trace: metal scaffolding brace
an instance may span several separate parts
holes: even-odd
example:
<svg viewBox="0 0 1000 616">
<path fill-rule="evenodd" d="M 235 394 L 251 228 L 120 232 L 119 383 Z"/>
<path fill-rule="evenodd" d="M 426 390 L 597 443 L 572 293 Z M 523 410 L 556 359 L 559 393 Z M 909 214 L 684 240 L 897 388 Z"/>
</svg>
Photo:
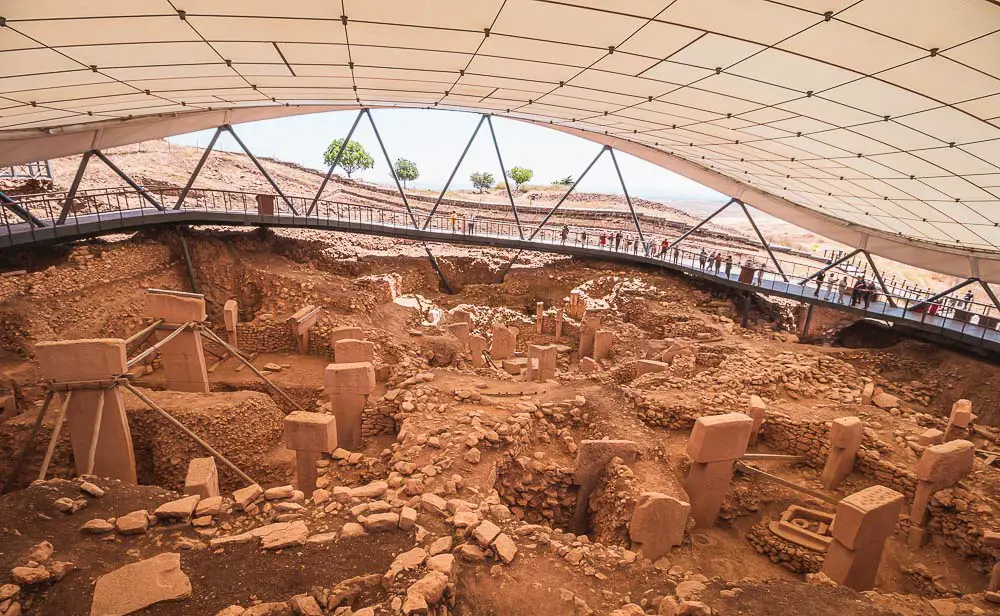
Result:
<svg viewBox="0 0 1000 616">
<path fill-rule="evenodd" d="M 497 156 L 500 167 L 501 177 L 505 177 L 506 173 L 500 150 L 492 122 L 492 115 L 485 115 Z M 524 239 L 523 230 L 516 205 L 510 187 L 509 183 L 505 179 L 504 184 L 514 216 L 520 239 Z"/>
<path fill-rule="evenodd" d="M 104 153 L 95 148 L 84 153 L 56 223 L 58 225 L 64 224 L 72 207 L 88 164 L 92 156 L 96 156 L 117 175 L 142 197 L 159 211 L 164 211 L 164 207 L 143 187 L 137 183 L 112 162 Z"/>
<path fill-rule="evenodd" d="M 223 127 L 218 127 L 213 135 L 186 184 L 182 190 L 173 208 L 175 210 L 180 210 L 195 181 L 212 151 L 220 135 L 223 131 Z"/>
<path fill-rule="evenodd" d="M 425 230 L 430 223 L 433 216 L 444 197 L 448 189 L 477 135 L 487 116 L 483 115 L 475 128 L 443 188 L 433 206 L 427 215 L 424 223 L 421 228 Z"/>
<path fill-rule="evenodd" d="M 315 208 L 335 169 L 339 164 L 343 154 L 346 150 L 352 136 L 366 110 L 362 108 L 359 112 L 345 138 L 342 143 L 342 147 L 338 151 L 325 176 L 312 202 L 305 215 L 308 217 Z"/>
</svg>

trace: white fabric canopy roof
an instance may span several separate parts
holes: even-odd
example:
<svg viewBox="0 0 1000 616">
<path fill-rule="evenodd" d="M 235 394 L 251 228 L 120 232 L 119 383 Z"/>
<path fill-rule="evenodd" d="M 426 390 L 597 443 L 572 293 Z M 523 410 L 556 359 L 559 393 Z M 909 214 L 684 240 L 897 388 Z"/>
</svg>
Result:
<svg viewBox="0 0 1000 616">
<path fill-rule="evenodd" d="M 58 156 L 233 122 L 340 108 L 411 106 L 480 111 L 547 124 L 634 153 L 826 236 L 938 271 L 1000 280 L 1000 7 L 996 0 L 287 0 L 0 0 L 0 144 L 0 165 Z"/>
</svg>

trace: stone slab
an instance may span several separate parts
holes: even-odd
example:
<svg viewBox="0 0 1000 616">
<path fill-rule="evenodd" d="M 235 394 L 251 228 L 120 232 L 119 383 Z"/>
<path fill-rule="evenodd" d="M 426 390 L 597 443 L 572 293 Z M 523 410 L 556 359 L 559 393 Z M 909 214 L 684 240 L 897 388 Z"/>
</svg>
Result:
<svg viewBox="0 0 1000 616">
<path fill-rule="evenodd" d="M 975 460 L 975 446 L 972 442 L 964 440 L 955 440 L 927 447 L 918 462 L 916 471 L 918 480 L 930 482 L 938 489 L 952 486 L 972 472 Z"/>
<path fill-rule="evenodd" d="M 285 416 L 283 423 L 284 429 L 284 442 L 286 447 L 291 450 L 318 453 L 331 452 L 338 447 L 336 419 L 334 415 L 303 411 L 294 411 Z"/>
<path fill-rule="evenodd" d="M 691 509 L 691 504 L 661 493 L 646 492 L 639 495 L 633 515 L 629 525 L 629 537 L 633 544 L 633 549 L 641 549 L 644 557 L 654 561 L 669 552 L 671 548 L 682 543 Z"/>
<path fill-rule="evenodd" d="M 832 531 L 833 537 L 848 549 L 856 550 L 869 543 L 882 542 L 893 533 L 904 502 L 904 495 L 884 486 L 876 485 L 847 496 L 838 503 Z"/>
<path fill-rule="evenodd" d="M 219 495 L 219 479 L 217 466 L 214 457 L 193 458 L 189 464 L 184 487 L 184 493 L 190 495 L 197 495 L 202 498 L 214 497 Z"/>
<path fill-rule="evenodd" d="M 376 384 L 374 369 L 371 363 L 367 362 L 357 363 L 332 363 L 327 365 L 324 375 L 324 387 L 328 395 L 341 394 L 354 394 L 369 395 L 374 391 Z"/>
<path fill-rule="evenodd" d="M 729 413 L 702 417 L 696 421 L 689 438 L 686 451 L 694 462 L 705 463 L 738 459 L 745 454 L 754 421 L 744 413 Z"/>
<path fill-rule="evenodd" d="M 336 341 L 334 344 L 334 355 L 335 363 L 341 364 L 346 363 L 353 363 L 374 362 L 374 355 L 375 347 L 374 343 L 369 341 L 349 338 L 345 338 Z"/>
<path fill-rule="evenodd" d="M 164 553 L 151 558 L 127 565 L 98 578 L 95 587 L 90 612 L 91 616 L 122 616 L 163 601 L 182 599 L 189 596 L 192 590 L 190 579 L 181 569 L 180 553 Z"/>
</svg>

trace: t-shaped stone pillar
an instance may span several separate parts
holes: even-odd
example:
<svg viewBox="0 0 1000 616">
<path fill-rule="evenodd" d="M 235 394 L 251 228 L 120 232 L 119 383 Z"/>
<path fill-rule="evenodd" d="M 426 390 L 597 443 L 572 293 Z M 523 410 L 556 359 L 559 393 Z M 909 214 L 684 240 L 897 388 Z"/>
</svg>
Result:
<svg viewBox="0 0 1000 616">
<path fill-rule="evenodd" d="M 601 326 L 601 318 L 598 316 L 586 316 L 583 320 L 580 330 L 579 353 L 579 357 L 589 357 L 594 358 L 594 349 L 596 333 Z"/>
<path fill-rule="evenodd" d="M 188 329 L 160 347 L 167 389 L 179 391 L 206 393 L 210 391 L 207 369 L 202 344 L 201 334 L 197 331 Z M 145 298 L 144 316 L 164 320 L 165 324 L 178 326 L 190 322 L 200 322 L 206 319 L 204 295 L 173 291 L 149 289 Z M 171 332 L 159 330 L 157 336 L 164 337 Z"/>
<path fill-rule="evenodd" d="M 473 335 L 469 339 L 469 346 L 472 364 L 476 368 L 481 368 L 484 364 L 483 352 L 487 349 L 487 340 L 483 336 Z"/>
<path fill-rule="evenodd" d="M 569 531 L 578 534 L 587 532 L 587 514 L 590 498 L 604 469 L 613 458 L 619 457 L 627 464 L 633 464 L 638 456 L 639 449 L 635 442 L 626 440 L 581 440 L 579 444 L 574 471 L 574 483 L 579 486 L 576 505 L 569 524 Z"/>
<path fill-rule="evenodd" d="M 692 462 L 684 487 L 689 496 L 695 526 L 700 528 L 713 526 L 721 508 L 732 478 L 734 461 L 745 455 L 753 422 L 750 417 L 742 413 L 727 414 L 701 417 L 696 421 L 688 442 L 686 450 Z"/>
<path fill-rule="evenodd" d="M 539 334 L 543 333 L 544 323 L 544 302 L 536 302 L 536 333 Z"/>
<path fill-rule="evenodd" d="M 822 571 L 834 581 L 859 591 L 870 590 L 874 585 L 879 564 L 886 540 L 893 532 L 904 501 L 904 495 L 887 487 L 876 485 L 847 496 L 838 503 L 834 522 L 831 531 L 834 539 L 829 546 Z"/>
<path fill-rule="evenodd" d="M 342 326 L 333 328 L 330 335 L 331 341 L 331 347 L 335 347 L 337 341 L 345 339 L 355 339 L 359 340 L 364 339 L 363 331 L 360 327 L 352 326 Z"/>
<path fill-rule="evenodd" d="M 536 381 L 543 382 L 547 380 L 555 378 L 556 371 L 558 350 L 555 345 L 528 345 L 527 369 L 525 375 L 525 381 Z"/>
<path fill-rule="evenodd" d="M 629 536 L 634 548 L 641 550 L 643 557 L 655 561 L 669 552 L 671 548 L 682 543 L 691 508 L 691 504 L 657 492 L 647 492 L 639 495 L 633 515 L 629 525 Z"/>
<path fill-rule="evenodd" d="M 513 357 L 516 344 L 516 335 L 512 329 L 501 325 L 495 325 L 493 328 L 493 338 L 490 350 L 491 359 L 497 361 Z"/>
<path fill-rule="evenodd" d="M 375 389 L 375 375 L 373 366 L 369 361 L 358 363 L 337 363 L 327 365 L 324 377 L 324 387 L 330 399 L 336 422 L 338 446 L 351 451 L 359 451 L 362 446 L 362 414 L 368 397 Z"/>
<path fill-rule="evenodd" d="M 925 448 L 919 461 L 916 471 L 918 481 L 910 514 L 911 527 L 909 533 L 908 543 L 912 549 L 919 549 L 926 541 L 927 508 L 931 496 L 936 492 L 953 486 L 973 471 L 975 459 L 975 446 L 972 442 L 964 440 L 955 440 Z"/>
<path fill-rule="evenodd" d="M 374 343 L 369 341 L 346 338 L 338 340 L 334 343 L 334 351 L 335 363 L 345 363 L 374 362 Z"/>
<path fill-rule="evenodd" d="M 746 414 L 751 418 L 753 422 L 748 444 L 749 446 L 753 446 L 757 441 L 761 427 L 766 417 L 766 413 L 767 407 L 763 400 L 757 395 L 751 395 Z"/>
<path fill-rule="evenodd" d="M 296 342 L 299 354 L 308 354 L 309 348 L 309 332 L 318 320 L 321 312 L 321 308 L 311 305 L 306 305 L 291 316 L 287 320 L 290 326 L 292 335 Z"/>
<path fill-rule="evenodd" d="M 862 423 L 858 417 L 847 417 L 837 418 L 832 421 L 830 432 L 831 446 L 828 459 L 821 475 L 821 480 L 825 489 L 831 490 L 836 488 L 853 470 L 857 453 L 863 436 Z"/>
<path fill-rule="evenodd" d="M 950 415 L 949 422 L 945 431 L 944 440 L 949 441 L 966 432 L 974 417 L 972 410 L 972 402 L 966 399 L 960 399 L 954 403 Z"/>
<path fill-rule="evenodd" d="M 296 471 L 297 487 L 309 498 L 316 489 L 317 475 L 316 464 L 319 454 L 332 451 L 338 447 L 338 433 L 335 415 L 301 411 L 295 411 L 284 417 L 284 440 L 286 448 L 296 451 Z"/>
<path fill-rule="evenodd" d="M 125 342 L 120 339 L 85 339 L 73 341 L 41 342 L 34 347 L 42 378 L 58 383 L 107 380 L 126 372 L 126 359 Z M 118 479 L 128 483 L 136 483 L 135 459 L 129 425 L 118 386 L 103 391 L 104 398 L 93 470 L 96 475 Z M 101 393 L 100 389 L 77 389 L 72 392 L 65 417 L 69 430 L 77 473 L 85 474 Z M 59 396 L 64 399 L 70 392 L 62 391 Z"/>
<path fill-rule="evenodd" d="M 443 326 L 446 330 L 458 339 L 464 349 L 469 348 L 470 328 L 469 322 L 464 322 L 453 323 Z"/>
<path fill-rule="evenodd" d="M 594 335 L 593 359 L 598 360 L 604 359 L 610 356 L 610 353 L 614 339 L 614 333 L 609 330 L 597 330 Z"/>
<path fill-rule="evenodd" d="M 230 299 L 225 302 L 223 309 L 224 324 L 227 332 L 227 336 L 229 344 L 238 348 L 237 337 L 237 326 L 239 321 L 238 308 L 238 304 L 236 300 Z"/>
<path fill-rule="evenodd" d="M 566 310 L 565 301 L 564 304 L 557 309 L 555 327 L 554 340 L 558 342 L 561 339 L 563 324 Z"/>
</svg>

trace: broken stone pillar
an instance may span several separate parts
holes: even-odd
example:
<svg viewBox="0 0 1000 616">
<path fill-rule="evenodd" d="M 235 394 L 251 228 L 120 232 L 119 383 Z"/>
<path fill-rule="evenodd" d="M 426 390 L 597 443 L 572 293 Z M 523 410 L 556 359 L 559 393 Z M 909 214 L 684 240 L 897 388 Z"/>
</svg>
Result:
<svg viewBox="0 0 1000 616">
<path fill-rule="evenodd" d="M 926 543 L 927 533 L 926 525 L 928 517 L 927 509 L 930 498 L 937 491 L 952 487 L 973 471 L 975 459 L 975 446 L 972 442 L 964 440 L 955 440 L 928 447 L 924 451 L 918 463 L 916 471 L 918 481 L 910 514 L 909 546 L 913 549 L 918 549 Z"/>
<path fill-rule="evenodd" d="M 825 489 L 830 490 L 834 489 L 852 472 L 863 435 L 862 423 L 858 417 L 847 417 L 837 418 L 832 421 L 830 432 L 831 446 L 829 456 L 821 475 L 821 480 Z"/>
<path fill-rule="evenodd" d="M 543 382 L 547 380 L 555 378 L 558 352 L 556 345 L 528 345 L 527 369 L 526 374 L 526 381 L 536 381 Z"/>
<path fill-rule="evenodd" d="M 184 494 L 191 495 L 198 495 L 203 499 L 219 495 L 219 483 L 217 466 L 214 457 L 194 458 L 189 464 L 184 486 Z"/>
<path fill-rule="evenodd" d="M 513 357 L 516 344 L 516 333 L 510 328 L 500 325 L 493 326 L 493 338 L 490 350 L 490 356 L 495 361 L 506 359 Z"/>
<path fill-rule="evenodd" d="M 766 411 L 767 407 L 763 400 L 758 395 L 751 395 L 748 407 L 746 413 L 753 421 L 748 446 L 754 446 L 758 438 L 760 429 L 766 417 Z"/>
<path fill-rule="evenodd" d="M 960 399 L 953 404 L 948 424 L 944 434 L 944 440 L 949 441 L 966 432 L 974 417 L 972 410 L 972 402 L 966 399 Z"/>
<path fill-rule="evenodd" d="M 695 526 L 701 528 L 712 526 L 717 518 L 732 478 L 734 462 L 745 454 L 753 422 L 751 418 L 741 412 L 701 417 L 696 421 L 685 450 L 693 462 L 683 486 L 688 494 Z"/>
<path fill-rule="evenodd" d="M 368 397 L 375 389 L 375 375 L 373 365 L 367 361 L 360 363 L 336 363 L 327 365 L 324 377 L 324 388 L 331 401 L 331 405 L 336 421 L 336 431 L 339 447 L 352 451 L 359 451 L 362 446 L 362 414 Z"/>
<path fill-rule="evenodd" d="M 309 348 L 309 332 L 318 320 L 321 312 L 321 308 L 311 305 L 306 305 L 291 316 L 287 320 L 290 326 L 292 335 L 296 342 L 299 354 L 308 354 Z"/>
<path fill-rule="evenodd" d="M 174 337 L 171 341 L 159 348 L 161 354 L 167 389 L 179 391 L 206 393 L 210 391 L 207 369 L 200 332 L 189 329 Z M 190 322 L 203 322 L 206 318 L 204 295 L 197 294 L 149 289 L 145 297 L 144 316 L 156 319 L 163 319 L 167 326 L 178 326 Z M 154 336 L 161 339 L 172 332 L 165 330 L 158 330 Z"/>
<path fill-rule="evenodd" d="M 582 297 L 582 292 L 578 290 L 574 290 L 570 292 L 569 298 L 568 313 L 575 318 L 582 316 L 586 308 L 586 303 Z"/>
<path fill-rule="evenodd" d="M 619 457 L 627 464 L 633 464 L 638 456 L 639 449 L 635 442 L 626 440 L 581 440 L 578 447 L 574 470 L 574 483 L 579 486 L 576 505 L 569 524 L 570 532 L 580 534 L 588 531 L 587 514 L 590 497 L 604 469 L 613 458 Z"/>
<path fill-rule="evenodd" d="M 472 364 L 475 368 L 479 368 L 483 367 L 484 363 L 483 353 L 486 349 L 487 345 L 487 341 L 485 337 L 477 335 L 472 335 L 469 339 L 469 346 Z"/>
<path fill-rule="evenodd" d="M 237 336 L 237 326 L 239 321 L 238 306 L 236 300 L 230 299 L 225 302 L 223 309 L 223 316 L 229 344 L 238 349 Z"/>
<path fill-rule="evenodd" d="M 872 400 L 874 396 L 875 392 L 875 386 L 873 382 L 868 382 L 863 386 L 861 394 L 861 404 L 866 406 L 872 404 Z"/>
<path fill-rule="evenodd" d="M 610 356 L 610 353 L 614 339 L 614 333 L 609 330 L 597 330 L 594 335 L 593 359 L 598 360 L 604 359 Z"/>
<path fill-rule="evenodd" d="M 561 306 L 560 306 L 556 314 L 556 319 L 554 339 L 555 341 L 559 341 L 562 335 L 562 331 L 566 308 L 565 303 Z"/>
<path fill-rule="evenodd" d="M 929 428 L 921 433 L 917 440 L 918 444 L 926 447 L 939 444 L 944 442 L 944 432 L 934 428 Z"/>
<path fill-rule="evenodd" d="M 374 362 L 374 343 L 369 341 L 346 338 L 338 340 L 334 343 L 334 358 L 335 363 L 347 363 Z"/>
<path fill-rule="evenodd" d="M 580 372 L 587 374 L 588 373 L 596 372 L 599 368 L 599 364 L 592 358 L 585 357 L 580 359 L 579 366 Z"/>
<path fill-rule="evenodd" d="M 536 302 L 536 333 L 540 334 L 543 333 L 544 317 L 544 302 Z"/>
<path fill-rule="evenodd" d="M 632 549 L 641 551 L 643 557 L 655 561 L 669 552 L 671 548 L 682 543 L 691 509 L 690 504 L 664 494 L 655 492 L 647 492 L 639 495 L 633 515 L 629 525 L 629 538 L 632 543 Z"/>
<path fill-rule="evenodd" d="M 468 323 L 471 328 L 472 322 L 472 317 L 471 313 L 465 310 L 455 308 L 457 309 L 450 310 L 450 320 L 455 323 Z"/>
<path fill-rule="evenodd" d="M 641 359 L 636 361 L 636 377 L 652 372 L 661 372 L 666 371 L 669 367 L 668 363 L 653 360 Z"/>
<path fill-rule="evenodd" d="M 874 587 L 877 571 L 886 540 L 894 531 L 904 500 L 904 495 L 884 486 L 876 485 L 847 496 L 838 503 L 832 531 L 833 539 L 829 546 L 822 571 L 834 581 L 858 591 L 870 590 Z"/>
<path fill-rule="evenodd" d="M 286 448 L 296 452 L 296 472 L 297 488 L 305 494 L 308 499 L 316 489 L 317 473 L 316 463 L 320 454 L 334 451 L 338 446 L 338 436 L 336 416 L 313 412 L 295 411 L 284 417 L 284 440 Z"/>
<path fill-rule="evenodd" d="M 583 322 L 580 329 L 579 354 L 580 357 L 594 357 L 594 348 L 596 332 L 601 326 L 601 318 L 598 316 L 589 316 L 584 318 Z"/>
<path fill-rule="evenodd" d="M 446 330 L 458 339 L 464 349 L 469 349 L 470 331 L 470 326 L 468 322 L 459 322 L 450 324 L 443 326 Z"/>
<path fill-rule="evenodd" d="M 332 329 L 330 336 L 330 340 L 331 348 L 335 347 L 337 341 L 344 339 L 354 339 L 359 340 L 364 339 L 363 331 L 360 327 L 352 326 L 341 326 Z"/>
<path fill-rule="evenodd" d="M 73 341 L 39 342 L 34 349 L 42 378 L 56 383 L 109 380 L 126 371 L 126 357 L 125 342 L 120 339 L 85 339 Z M 103 390 L 104 399 L 93 471 L 97 476 L 114 478 L 129 483 L 136 483 L 135 460 L 130 430 L 119 387 Z M 69 431 L 77 473 L 85 473 L 102 389 L 78 389 L 72 393 L 66 413 L 65 421 Z M 63 391 L 58 396 L 63 399 L 70 393 Z"/>
</svg>

